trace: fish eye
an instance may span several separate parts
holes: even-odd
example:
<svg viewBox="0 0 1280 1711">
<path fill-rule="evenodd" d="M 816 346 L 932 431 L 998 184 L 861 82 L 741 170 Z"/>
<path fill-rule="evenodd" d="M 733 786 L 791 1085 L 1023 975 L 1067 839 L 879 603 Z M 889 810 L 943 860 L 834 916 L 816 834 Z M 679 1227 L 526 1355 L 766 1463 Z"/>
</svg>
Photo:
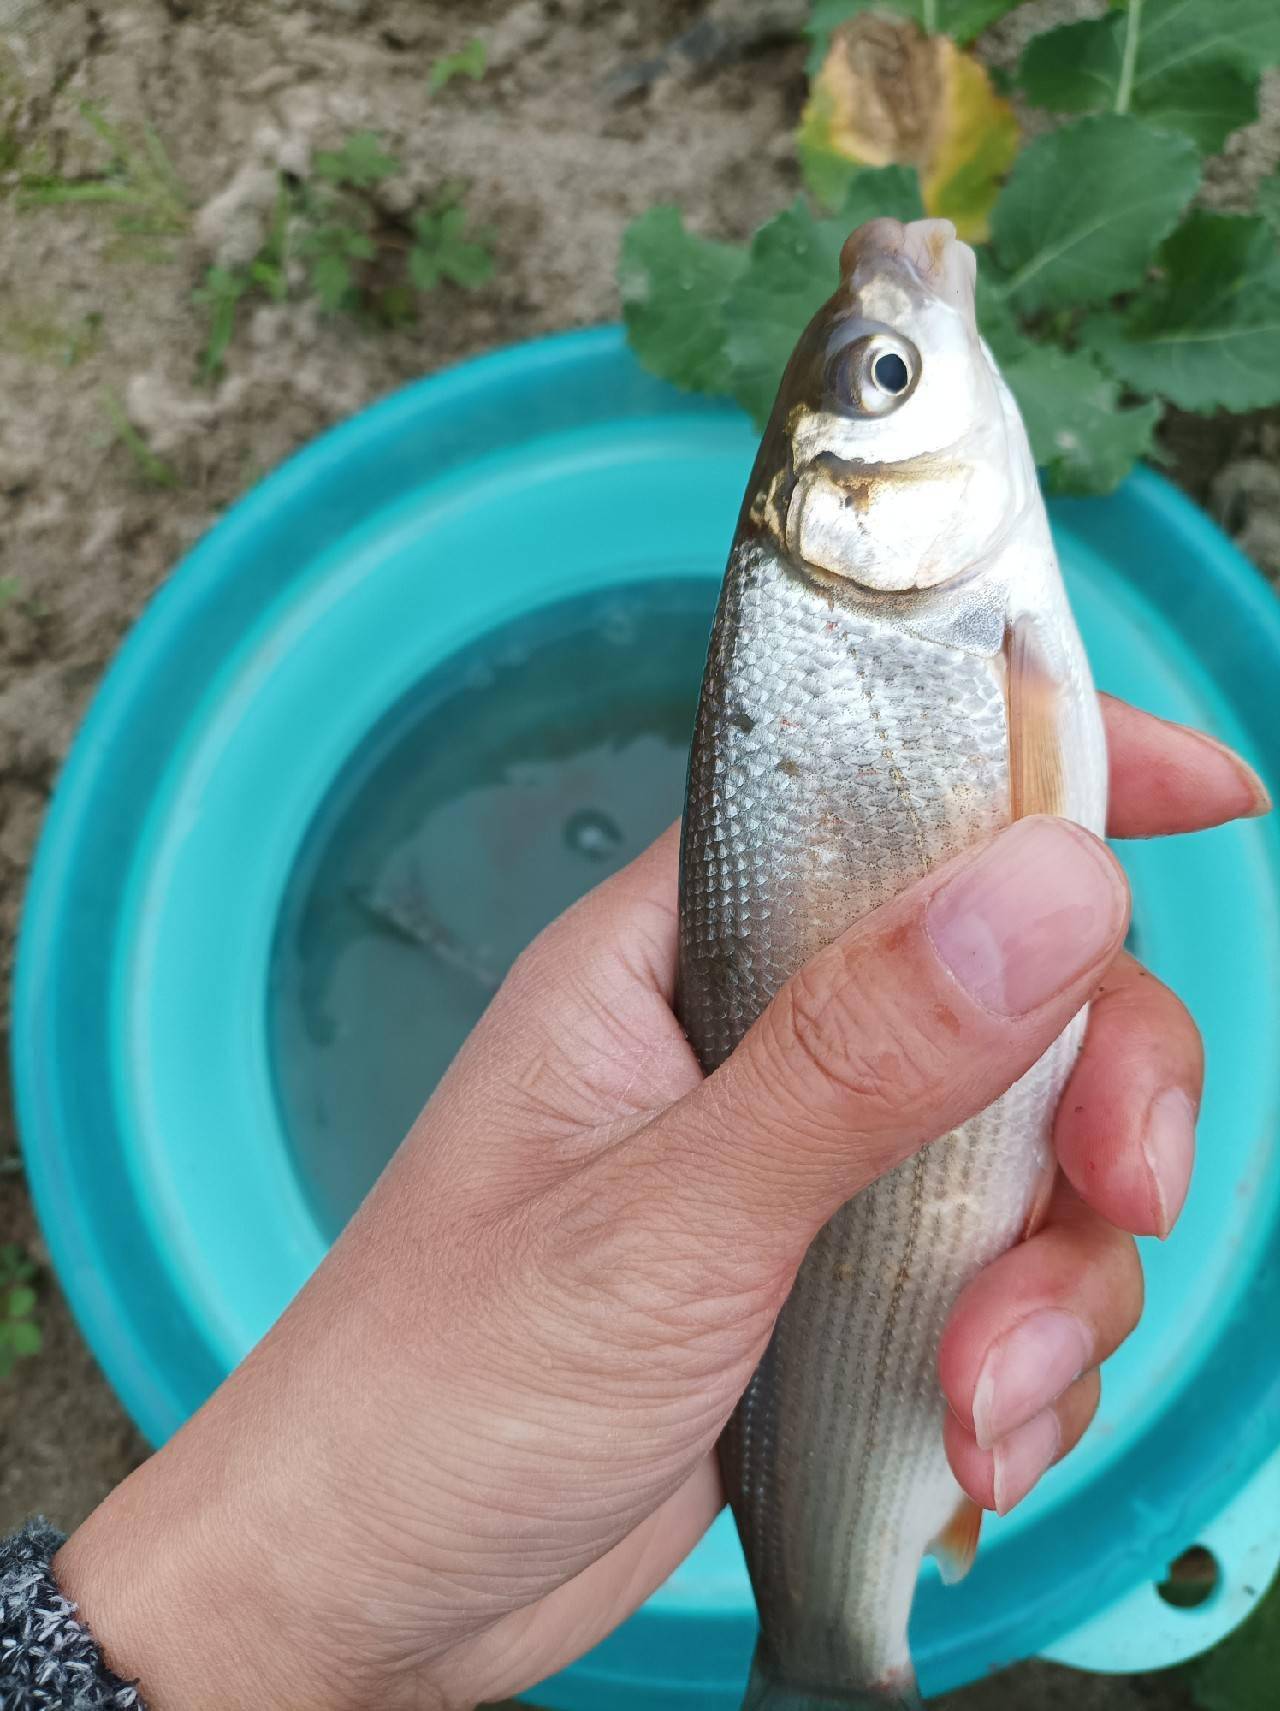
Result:
<svg viewBox="0 0 1280 1711">
<path fill-rule="evenodd" d="M 904 391 L 909 383 L 909 371 L 903 358 L 897 352 L 887 352 L 875 359 L 872 368 L 872 374 L 875 381 L 882 390 L 895 395 Z"/>
<path fill-rule="evenodd" d="M 918 351 L 910 341 L 887 330 L 861 336 L 835 354 L 829 372 L 829 383 L 838 409 L 862 416 L 881 416 L 894 410 L 910 395 L 919 379 L 921 364 Z"/>
</svg>

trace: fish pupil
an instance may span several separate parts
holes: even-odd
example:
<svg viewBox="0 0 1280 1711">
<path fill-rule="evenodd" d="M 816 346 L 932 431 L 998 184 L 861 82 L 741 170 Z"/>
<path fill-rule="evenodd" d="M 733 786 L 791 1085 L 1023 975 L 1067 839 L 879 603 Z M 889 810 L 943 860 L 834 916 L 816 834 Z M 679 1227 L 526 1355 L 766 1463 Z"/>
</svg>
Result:
<svg viewBox="0 0 1280 1711">
<path fill-rule="evenodd" d="M 904 392 L 909 382 L 909 374 L 907 366 L 903 358 L 895 353 L 885 353 L 878 357 L 873 366 L 873 375 L 878 386 L 883 390 L 896 395 Z"/>
</svg>

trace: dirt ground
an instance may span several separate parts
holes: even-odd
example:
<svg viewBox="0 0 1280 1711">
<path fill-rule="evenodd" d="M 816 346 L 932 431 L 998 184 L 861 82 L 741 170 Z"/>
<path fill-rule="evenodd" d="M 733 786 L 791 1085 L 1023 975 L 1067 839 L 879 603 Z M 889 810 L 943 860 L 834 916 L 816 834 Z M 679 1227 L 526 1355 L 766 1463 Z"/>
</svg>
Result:
<svg viewBox="0 0 1280 1711">
<path fill-rule="evenodd" d="M 804 93 L 802 44 L 784 34 L 697 72 L 678 60 L 651 80 L 634 77 L 708 9 L 694 0 L 487 0 L 466 6 L 442 0 L 111 0 L 0 0 L 0 578 L 11 579 L 0 613 L 0 1045 L 7 1025 L 7 977 L 25 874 L 52 781 L 87 701 L 125 629 L 185 550 L 253 479 L 325 427 L 402 382 L 510 340 L 617 317 L 614 265 L 623 225 L 657 200 L 675 200 L 706 233 L 742 237 L 797 189 L 790 135 Z M 440 289 L 414 327 L 373 333 L 302 306 L 261 306 L 246 316 L 223 379 L 211 390 L 196 379 L 204 328 L 190 297 L 209 262 L 240 259 L 262 236 L 266 185 L 280 167 L 304 175 L 311 153 L 363 128 L 376 130 L 405 169 L 379 192 L 394 213 L 453 178 L 467 181 L 466 206 L 496 233 L 497 272 L 482 290 Z M 145 1452 L 101 1378 L 47 1275 L 42 1284 L 46 1350 L 0 1385 L 0 1531 L 38 1509 L 69 1529 Z M 176 235 L 156 241 L 119 233 L 110 208 L 19 208 L 16 176 L 30 164 L 73 177 L 104 166 L 107 152 L 77 111 L 86 98 L 113 120 L 154 125 L 195 212 Z M 1175 475 L 1271 573 L 1280 572 L 1280 421 L 1265 415 L 1173 424 L 1166 441 Z M 1113 1680 L 1030 1666 L 946 1700 L 959 1707 L 1175 1708 L 1190 1704 L 1177 1676 Z M 1280 105 L 1270 87 L 1263 123 L 1237 136 L 1211 170 L 1208 199 L 1232 207 L 1280 154 Z M 16 1162 L 13 1126 L 0 1076 L 0 1237 L 40 1247 Z M 427 94 L 429 66 L 479 33 L 489 48 L 486 76 Z M 989 56 L 1010 62 L 1027 22 L 1018 19 L 985 42 Z M 118 426 L 123 414 L 163 465 L 144 467 Z M 784 30 L 804 4 L 758 4 Z M 1036 11 L 1062 17 L 1098 8 L 1045 0 Z"/>
</svg>

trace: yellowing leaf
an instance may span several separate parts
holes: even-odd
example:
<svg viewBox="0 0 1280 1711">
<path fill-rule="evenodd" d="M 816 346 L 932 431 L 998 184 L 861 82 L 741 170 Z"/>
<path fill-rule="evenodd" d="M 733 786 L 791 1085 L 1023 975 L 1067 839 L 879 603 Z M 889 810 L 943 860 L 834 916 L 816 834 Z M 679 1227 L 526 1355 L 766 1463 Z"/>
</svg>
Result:
<svg viewBox="0 0 1280 1711">
<path fill-rule="evenodd" d="M 919 172 L 927 213 L 952 219 L 962 237 L 979 241 L 987 235 L 988 215 L 1018 148 L 1018 126 L 1011 105 L 994 92 L 986 70 L 946 36 L 928 37 L 908 19 L 867 12 L 836 28 L 814 82 L 798 135 L 799 152 L 809 187 L 828 206 L 838 205 L 855 171 L 865 166 L 911 165 Z"/>
<path fill-rule="evenodd" d="M 988 236 L 988 217 L 1003 180 L 1019 151 L 1019 130 L 1012 106 L 994 92 L 985 68 L 942 37 L 943 99 L 940 106 L 935 150 L 922 171 L 922 189 L 927 212 L 953 220 L 960 237 L 979 242 Z"/>
</svg>

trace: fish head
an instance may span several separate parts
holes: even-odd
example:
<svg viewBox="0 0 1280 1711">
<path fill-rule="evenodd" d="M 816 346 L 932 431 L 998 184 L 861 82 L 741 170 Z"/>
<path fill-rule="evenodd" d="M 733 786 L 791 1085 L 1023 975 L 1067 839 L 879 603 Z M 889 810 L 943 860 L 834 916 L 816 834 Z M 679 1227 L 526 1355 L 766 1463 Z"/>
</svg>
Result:
<svg viewBox="0 0 1280 1711">
<path fill-rule="evenodd" d="M 875 219 L 856 230 L 842 248 L 840 288 L 811 321 L 789 362 L 762 446 L 748 500 L 752 519 L 772 532 L 795 564 L 883 593 L 930 589 L 962 575 L 986 557 L 1036 494 L 1034 470 L 1020 417 L 975 323 L 975 257 L 948 221 Z"/>
</svg>

